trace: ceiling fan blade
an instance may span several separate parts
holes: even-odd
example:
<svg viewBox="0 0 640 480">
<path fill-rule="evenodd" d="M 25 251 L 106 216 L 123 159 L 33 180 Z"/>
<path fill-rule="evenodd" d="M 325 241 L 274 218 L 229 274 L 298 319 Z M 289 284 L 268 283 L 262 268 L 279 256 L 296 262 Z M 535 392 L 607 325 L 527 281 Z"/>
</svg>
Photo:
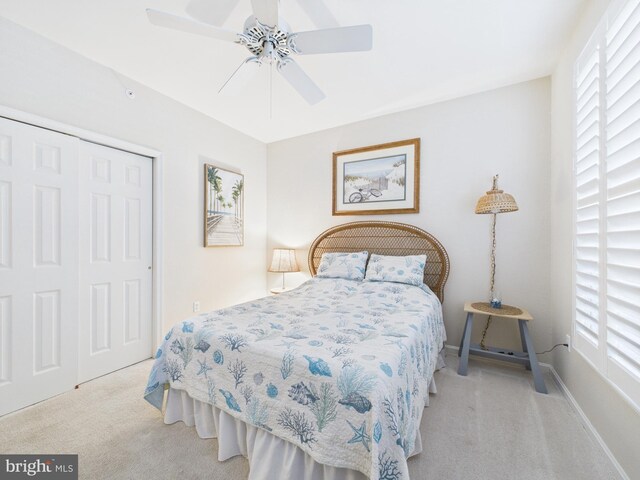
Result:
<svg viewBox="0 0 640 480">
<path fill-rule="evenodd" d="M 249 82 L 256 74 L 260 68 L 261 64 L 257 57 L 249 57 L 240 65 L 226 82 L 222 86 L 218 92 L 219 94 L 234 95 L 242 92 Z"/>
<path fill-rule="evenodd" d="M 254 15 L 261 24 L 272 27 L 276 26 L 278 22 L 278 0 L 251 0 Z"/>
<path fill-rule="evenodd" d="M 197 35 L 207 36 L 212 38 L 234 42 L 238 40 L 238 35 L 233 31 L 210 25 L 198 21 L 151 9 L 147 9 L 147 15 L 150 22 L 154 25 Z"/>
<path fill-rule="evenodd" d="M 188 15 L 193 18 L 202 22 L 212 25 L 219 26 L 223 25 L 239 2 L 239 0 L 218 0 L 214 1 L 208 0 L 191 0 L 188 4 L 185 10 Z"/>
<path fill-rule="evenodd" d="M 288 60 L 278 63 L 278 70 L 281 74 L 289 83 L 310 105 L 314 105 L 325 98 L 325 94 L 320 89 L 306 73 L 302 69 L 296 62 L 291 59 L 286 59 Z"/>
<path fill-rule="evenodd" d="M 297 0 L 300 6 L 318 29 L 338 27 L 339 24 L 336 18 L 328 8 L 323 0 Z"/>
<path fill-rule="evenodd" d="M 372 46 L 372 25 L 359 25 L 355 26 L 342 27 L 310 31 L 294 33 L 291 37 L 291 42 L 295 52 L 299 54 L 314 54 L 346 52 L 363 51 L 371 50 Z"/>
</svg>

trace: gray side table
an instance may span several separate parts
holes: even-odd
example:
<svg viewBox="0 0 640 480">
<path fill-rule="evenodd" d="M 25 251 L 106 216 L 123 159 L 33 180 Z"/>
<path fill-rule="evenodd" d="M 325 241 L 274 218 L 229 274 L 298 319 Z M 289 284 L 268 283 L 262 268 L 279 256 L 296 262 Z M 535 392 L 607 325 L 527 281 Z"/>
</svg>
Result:
<svg viewBox="0 0 640 480">
<path fill-rule="evenodd" d="M 466 321 L 458 354 L 460 358 L 458 375 L 467 376 L 468 360 L 471 354 L 525 365 L 526 369 L 532 371 L 536 392 L 548 394 L 537 359 L 533 343 L 529 334 L 528 323 L 534 319 L 526 310 L 519 308 L 522 313 L 514 314 L 508 314 L 497 309 L 492 309 L 488 311 L 476 309 L 472 306 L 473 302 L 466 302 L 464 308 L 467 313 Z M 495 317 L 513 319 L 518 321 L 523 352 L 515 352 L 508 349 L 492 347 L 481 348 L 479 344 L 471 344 L 471 336 L 474 314 L 489 315 Z"/>
</svg>

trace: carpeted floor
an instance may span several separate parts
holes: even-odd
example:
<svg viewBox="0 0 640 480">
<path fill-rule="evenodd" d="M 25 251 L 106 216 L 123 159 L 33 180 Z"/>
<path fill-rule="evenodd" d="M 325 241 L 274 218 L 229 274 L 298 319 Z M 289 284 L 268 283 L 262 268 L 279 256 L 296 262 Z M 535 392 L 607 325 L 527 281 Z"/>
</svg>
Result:
<svg viewBox="0 0 640 480">
<path fill-rule="evenodd" d="M 458 357 L 450 353 L 447 357 L 448 367 L 436 373 L 438 394 L 431 397 L 431 406 L 425 410 L 421 427 L 424 451 L 409 461 L 412 479 L 473 480 L 495 479 L 544 480 L 556 479 L 605 480 L 620 478 L 609 460 L 587 432 L 549 375 L 545 379 L 550 395 L 535 394 L 529 373 L 523 370 L 471 359 L 467 378 L 456 375 Z M 80 478 L 93 480 L 108 479 L 183 479 L 238 480 L 248 478 L 248 463 L 243 457 L 236 457 L 225 462 L 217 462 L 217 440 L 199 440 L 195 431 L 180 423 L 169 426 L 163 424 L 160 413 L 144 401 L 141 394 L 152 362 L 146 361 L 82 385 L 77 389 L 0 419 L 0 453 L 79 453 Z"/>
</svg>

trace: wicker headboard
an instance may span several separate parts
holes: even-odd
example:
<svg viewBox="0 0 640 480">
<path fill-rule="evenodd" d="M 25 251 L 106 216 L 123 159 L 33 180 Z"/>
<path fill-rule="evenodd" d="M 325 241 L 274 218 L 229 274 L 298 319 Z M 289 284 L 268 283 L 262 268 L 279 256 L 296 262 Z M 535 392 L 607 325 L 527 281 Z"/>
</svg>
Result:
<svg viewBox="0 0 640 480">
<path fill-rule="evenodd" d="M 402 223 L 379 221 L 360 221 L 343 224 L 333 227 L 320 234 L 311 245 L 308 258 L 310 272 L 315 276 L 322 254 L 326 252 L 350 252 L 366 250 L 370 253 L 401 256 L 426 254 L 427 258 L 424 277 L 424 281 L 438 297 L 442 302 L 444 297 L 444 288 L 449 272 L 449 259 L 446 251 L 441 243 L 437 239 L 427 232 L 414 226 Z"/>
</svg>

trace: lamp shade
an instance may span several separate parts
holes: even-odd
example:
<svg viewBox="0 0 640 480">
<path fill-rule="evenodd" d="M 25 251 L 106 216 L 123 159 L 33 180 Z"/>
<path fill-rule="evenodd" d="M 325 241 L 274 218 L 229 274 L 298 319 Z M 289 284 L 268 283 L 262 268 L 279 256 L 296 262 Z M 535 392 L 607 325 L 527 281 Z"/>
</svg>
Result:
<svg viewBox="0 0 640 480">
<path fill-rule="evenodd" d="M 291 249 L 279 249 L 277 248 L 273 250 L 272 262 L 268 272 L 299 272 L 299 267 L 296 259 L 295 250 Z"/>
<path fill-rule="evenodd" d="M 493 185 L 492 190 L 486 192 L 478 201 L 476 205 L 475 212 L 477 214 L 495 214 L 513 212 L 519 209 L 513 196 L 499 189 L 497 184 L 498 180 L 498 175 L 493 176 Z"/>
</svg>

